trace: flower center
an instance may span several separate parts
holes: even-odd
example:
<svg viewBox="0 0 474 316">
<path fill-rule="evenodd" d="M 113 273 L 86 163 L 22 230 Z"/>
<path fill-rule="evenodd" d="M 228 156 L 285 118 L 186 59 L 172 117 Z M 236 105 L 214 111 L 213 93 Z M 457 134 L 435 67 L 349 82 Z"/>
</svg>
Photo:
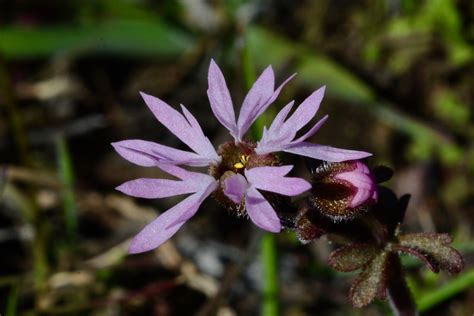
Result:
<svg viewBox="0 0 474 316">
<path fill-rule="evenodd" d="M 255 153 L 256 143 L 245 141 L 236 144 L 233 140 L 220 145 L 217 151 L 221 158 L 221 162 L 217 165 L 212 165 L 209 169 L 209 174 L 212 175 L 215 179 L 220 180 L 228 172 L 244 174 L 244 170 L 263 166 L 276 166 L 280 164 L 276 155 L 272 154 L 259 155 Z"/>
<path fill-rule="evenodd" d="M 249 159 L 249 156 L 247 155 L 241 155 L 240 157 L 240 161 L 234 164 L 234 168 L 237 169 L 243 169 L 247 163 Z"/>
<path fill-rule="evenodd" d="M 271 154 L 259 155 L 255 153 L 256 143 L 245 141 L 236 144 L 233 140 L 220 145 L 217 151 L 221 158 L 221 162 L 217 165 L 211 165 L 209 169 L 209 174 L 219 181 L 219 188 L 213 193 L 213 197 L 221 204 L 235 213 L 239 216 L 245 215 L 245 206 L 240 204 L 238 205 L 235 203 L 224 194 L 225 185 L 224 181 L 238 173 L 245 175 L 244 171 L 252 168 L 266 166 L 276 166 L 280 165 L 277 155 Z"/>
</svg>

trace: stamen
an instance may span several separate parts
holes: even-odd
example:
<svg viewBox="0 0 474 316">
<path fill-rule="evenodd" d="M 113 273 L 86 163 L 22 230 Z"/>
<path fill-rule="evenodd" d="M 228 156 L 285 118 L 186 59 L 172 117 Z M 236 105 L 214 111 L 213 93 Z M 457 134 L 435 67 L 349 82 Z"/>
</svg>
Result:
<svg viewBox="0 0 474 316">
<path fill-rule="evenodd" d="M 249 156 L 243 155 L 240 156 L 240 161 L 236 163 L 233 165 L 235 169 L 240 169 L 244 168 L 247 162 L 248 162 Z"/>
<path fill-rule="evenodd" d="M 239 169 L 240 169 L 244 168 L 244 164 L 243 164 L 240 162 L 234 164 L 234 168 Z"/>
</svg>

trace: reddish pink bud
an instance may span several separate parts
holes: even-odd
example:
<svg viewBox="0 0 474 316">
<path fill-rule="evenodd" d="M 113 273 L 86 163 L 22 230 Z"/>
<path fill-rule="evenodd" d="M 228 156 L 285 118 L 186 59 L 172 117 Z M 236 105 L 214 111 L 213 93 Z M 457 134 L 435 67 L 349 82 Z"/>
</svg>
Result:
<svg viewBox="0 0 474 316">
<path fill-rule="evenodd" d="M 340 220 L 349 219 L 367 210 L 369 206 L 375 204 L 378 198 L 376 181 L 372 173 L 366 165 L 359 161 L 347 161 L 340 163 L 325 163 L 319 167 L 314 172 L 314 179 L 311 200 L 312 204 L 323 214 L 335 220 Z"/>
</svg>

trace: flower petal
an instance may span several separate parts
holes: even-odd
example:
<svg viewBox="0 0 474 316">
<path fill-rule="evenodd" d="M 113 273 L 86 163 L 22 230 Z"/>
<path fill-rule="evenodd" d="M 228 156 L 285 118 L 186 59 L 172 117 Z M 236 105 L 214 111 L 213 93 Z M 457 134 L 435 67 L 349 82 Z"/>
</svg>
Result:
<svg viewBox="0 0 474 316">
<path fill-rule="evenodd" d="M 208 138 L 204 134 L 201 127 L 198 122 L 196 118 L 191 114 L 185 106 L 181 104 L 182 111 L 185 117 L 191 126 L 194 133 L 197 133 L 196 137 L 201 138 L 199 151 L 196 151 L 203 156 L 213 159 L 215 161 L 220 161 L 220 158 L 217 153 L 214 147 Z"/>
<path fill-rule="evenodd" d="M 241 140 L 243 136 L 256 119 L 275 101 L 282 89 L 296 74 L 292 75 L 286 80 L 274 91 L 274 75 L 270 65 L 256 81 L 244 100 L 244 103 L 241 109 L 237 123 L 239 131 L 239 140 Z M 248 104 L 244 111 L 244 107 L 248 98 Z M 257 84 L 258 81 L 259 83 L 255 90 L 254 88 Z M 252 95 L 250 98 L 249 96 L 252 91 Z M 270 91 L 270 86 L 271 88 L 271 94 Z"/>
<path fill-rule="evenodd" d="M 217 64 L 211 59 L 208 76 L 208 88 L 207 92 L 211 107 L 212 110 L 215 116 L 221 124 L 229 130 L 231 135 L 237 140 L 238 130 L 236 123 L 235 115 L 231 98 L 223 75 Z"/>
<path fill-rule="evenodd" d="M 324 86 L 314 92 L 302 102 L 284 124 L 288 129 L 293 129 L 295 133 L 309 123 L 316 114 L 319 108 L 321 102 L 324 96 L 325 86 Z"/>
<path fill-rule="evenodd" d="M 357 188 L 359 188 L 367 190 L 373 190 L 375 186 L 374 181 L 369 174 L 364 173 L 355 171 L 346 171 L 348 172 L 343 172 L 336 175 L 335 178 L 338 179 L 347 181 Z"/>
<path fill-rule="evenodd" d="M 164 179 L 158 179 L 142 178 L 126 182 L 116 188 L 119 191 L 130 196 L 150 199 L 161 198 L 196 192 L 195 183 L 188 181 L 180 181 Z"/>
<path fill-rule="evenodd" d="M 139 140 L 125 140 L 122 141 L 111 143 L 114 148 L 122 157 L 131 162 L 138 165 L 147 167 L 156 166 L 156 163 L 160 161 L 175 164 L 183 164 L 191 166 L 207 166 L 215 160 L 206 158 L 194 153 L 177 149 L 149 141 Z"/>
<path fill-rule="evenodd" d="M 249 186 L 247 181 L 243 175 L 239 174 L 235 174 L 235 175 L 225 180 L 224 183 L 225 188 L 224 190 L 224 194 L 228 197 L 234 202 L 237 203 L 241 203 L 246 190 Z"/>
<path fill-rule="evenodd" d="M 281 231 L 281 224 L 279 219 L 275 211 L 267 200 L 253 187 L 249 187 L 245 195 L 246 207 L 247 212 L 251 220 L 259 227 L 267 231 L 277 233 Z"/>
<path fill-rule="evenodd" d="M 341 149 L 329 146 L 322 145 L 305 142 L 302 142 L 297 144 L 283 150 L 283 151 L 299 155 L 321 160 L 332 162 L 340 162 L 350 160 L 354 160 L 361 159 L 372 155 L 366 152 L 360 151 Z"/>
<path fill-rule="evenodd" d="M 217 189 L 219 182 L 215 180 L 208 182 L 206 186 L 201 190 L 200 191 L 195 193 L 196 196 L 197 194 L 199 197 L 198 201 L 200 205 L 211 193 Z M 182 215 L 177 218 L 167 226 L 167 228 L 172 226 L 182 221 L 186 221 L 195 214 L 187 213 L 183 213 Z"/>
<path fill-rule="evenodd" d="M 156 219 L 150 223 L 138 234 L 133 239 L 129 248 L 129 253 L 139 253 L 148 251 L 158 247 L 174 235 L 180 227 L 184 224 L 186 220 L 176 221 L 184 216 L 187 220 L 195 214 L 203 200 L 201 193 L 195 193 L 182 201 L 162 214 Z"/>
<path fill-rule="evenodd" d="M 247 170 L 245 170 L 245 175 L 249 183 L 253 186 L 259 189 L 289 196 L 293 196 L 298 195 L 310 189 L 312 185 L 304 179 L 292 177 L 284 177 L 294 166 L 289 166 L 273 167 L 258 167 Z"/>
<path fill-rule="evenodd" d="M 239 141 L 241 138 L 255 120 L 258 112 L 259 107 L 265 103 L 272 95 L 274 91 L 274 73 L 272 67 L 268 66 L 262 73 L 255 82 L 247 94 L 244 100 L 240 111 L 239 116 L 237 123 L 238 128 L 239 132 Z"/>
<path fill-rule="evenodd" d="M 350 204 L 350 207 L 354 208 L 362 204 L 368 200 L 373 195 L 373 191 L 359 188 L 356 193 L 351 200 L 349 206 Z"/>
<path fill-rule="evenodd" d="M 188 122 L 187 118 L 160 99 L 150 95 L 140 92 L 142 97 L 159 122 L 161 123 L 180 139 L 184 143 L 201 156 L 210 159 L 215 160 L 217 155 L 215 152 L 209 151 L 209 149 L 212 145 L 207 137 L 205 137 L 199 125 L 196 126 Z M 194 117 L 192 118 L 193 123 L 197 123 Z"/>
<path fill-rule="evenodd" d="M 161 163 L 157 162 L 156 165 L 158 167 L 165 172 L 178 178 L 182 180 L 186 180 L 194 178 L 199 178 L 203 176 L 210 177 L 210 176 L 203 174 L 186 170 L 173 164 Z"/>
<path fill-rule="evenodd" d="M 313 135 L 318 131 L 328 118 L 327 115 L 320 120 L 308 131 L 306 133 L 295 140 L 294 139 L 299 129 L 300 129 L 309 122 L 316 113 L 323 96 L 325 87 L 322 87 L 305 100 L 296 110 L 290 118 L 284 122 L 294 102 L 292 102 L 286 106 L 278 113 L 269 129 L 264 131 L 262 138 L 257 144 L 257 146 L 255 150 L 257 154 L 267 154 L 273 152 L 281 151 L 293 145 L 300 143 Z"/>
<path fill-rule="evenodd" d="M 282 150 L 286 145 L 290 144 L 291 140 L 293 139 L 294 135 L 289 135 L 286 133 L 282 133 L 283 131 L 284 120 L 285 120 L 289 112 L 294 104 L 294 101 L 292 101 L 284 107 L 276 116 L 268 130 L 264 126 L 264 129 L 261 140 L 257 143 L 256 152 L 259 154 L 263 154 Z"/>
<path fill-rule="evenodd" d="M 294 104 L 294 101 L 291 101 L 291 102 L 281 109 L 274 119 L 269 129 L 269 130 L 277 132 L 282 126 L 292 108 Z"/>
<path fill-rule="evenodd" d="M 288 78 L 274 91 L 272 95 L 265 103 L 258 107 L 257 108 L 257 113 L 255 114 L 255 118 L 254 120 L 260 116 L 276 99 L 280 93 L 282 89 L 296 74 L 294 74 Z M 248 127 L 247 128 L 247 129 L 243 131 L 242 136 L 247 131 Z M 254 122 L 252 121 L 249 125 L 249 127 Z"/>
<path fill-rule="evenodd" d="M 302 142 L 308 138 L 314 135 L 322 126 L 327 120 L 328 119 L 328 115 L 326 115 L 320 120 L 308 131 L 303 135 L 297 139 L 291 142 L 293 144 L 301 143 Z"/>
</svg>

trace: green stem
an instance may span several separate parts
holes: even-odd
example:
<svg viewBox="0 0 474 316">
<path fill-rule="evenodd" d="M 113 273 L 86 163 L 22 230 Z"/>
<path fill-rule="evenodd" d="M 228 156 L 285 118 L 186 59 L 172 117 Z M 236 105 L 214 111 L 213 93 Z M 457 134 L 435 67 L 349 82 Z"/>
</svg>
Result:
<svg viewBox="0 0 474 316">
<path fill-rule="evenodd" d="M 466 272 L 451 280 L 449 282 L 433 291 L 428 293 L 424 293 L 417 301 L 417 305 L 420 312 L 424 312 L 454 296 L 455 295 L 473 286 L 474 286 L 474 269 L 471 269 Z"/>
<path fill-rule="evenodd" d="M 11 290 L 8 296 L 5 311 L 5 316 L 15 316 L 17 313 L 17 308 L 19 292 L 19 285 L 15 284 L 16 285 L 13 285 Z"/>
<path fill-rule="evenodd" d="M 275 235 L 270 233 L 265 233 L 262 239 L 261 249 L 263 273 L 263 295 L 262 316 L 274 316 L 278 315 L 279 306 L 278 301 L 278 279 L 277 256 L 276 244 L 275 239 Z"/>
</svg>

